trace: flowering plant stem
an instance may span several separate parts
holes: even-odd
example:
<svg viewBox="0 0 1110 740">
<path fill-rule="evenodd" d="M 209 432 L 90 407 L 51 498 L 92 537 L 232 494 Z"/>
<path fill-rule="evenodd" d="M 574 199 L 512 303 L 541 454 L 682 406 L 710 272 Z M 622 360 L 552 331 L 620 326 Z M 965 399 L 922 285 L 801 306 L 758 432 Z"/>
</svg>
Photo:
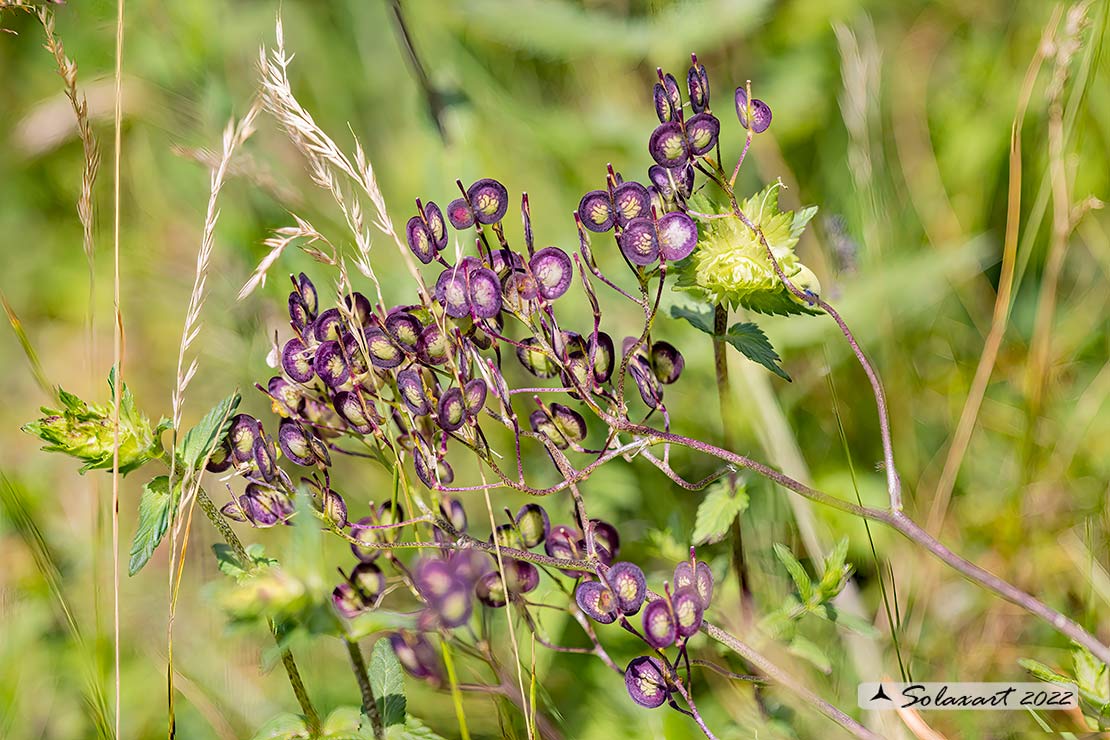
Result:
<svg viewBox="0 0 1110 740">
<path fill-rule="evenodd" d="M 360 689 L 363 713 L 369 717 L 376 740 L 384 740 L 384 728 L 382 718 L 369 680 L 369 676 L 365 660 L 357 641 L 349 639 L 344 639 L 347 650 L 351 660 L 352 668 Z"/>
<path fill-rule="evenodd" d="M 292 689 L 304 716 L 311 736 L 315 737 L 320 732 L 321 722 L 319 714 L 312 702 L 302 679 L 295 659 L 290 650 L 282 649 L 282 662 Z M 254 570 L 255 564 L 242 543 L 203 488 L 197 488 L 197 500 L 202 510 L 234 552 L 236 557 L 247 571 Z M 272 621 L 268 623 L 276 641 L 280 642 L 280 638 Z"/>
</svg>

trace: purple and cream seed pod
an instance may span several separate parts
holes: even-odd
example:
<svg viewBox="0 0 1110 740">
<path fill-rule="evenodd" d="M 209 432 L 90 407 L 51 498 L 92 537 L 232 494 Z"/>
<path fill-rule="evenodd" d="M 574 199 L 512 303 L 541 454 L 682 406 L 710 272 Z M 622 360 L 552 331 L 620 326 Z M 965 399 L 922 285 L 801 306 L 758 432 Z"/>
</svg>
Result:
<svg viewBox="0 0 1110 740">
<path fill-rule="evenodd" d="M 614 369 L 614 343 L 612 337 L 607 333 L 599 332 L 595 339 L 592 335 L 589 340 L 587 352 L 593 363 L 595 382 L 600 385 L 609 380 Z"/>
<path fill-rule="evenodd" d="M 457 387 L 453 387 L 446 390 L 440 397 L 437 407 L 436 419 L 439 425 L 444 431 L 453 432 L 461 428 L 466 420 L 466 408 L 462 391 Z"/>
<path fill-rule="evenodd" d="M 467 415 L 473 418 L 477 416 L 484 406 L 487 396 L 488 388 L 485 380 L 478 378 L 474 378 L 466 383 L 463 390 L 463 399 L 465 408 Z"/>
<path fill-rule="evenodd" d="M 309 439 L 309 435 L 300 423 L 291 419 L 283 419 L 280 424 L 277 436 L 278 445 L 284 455 L 292 462 L 301 466 L 313 466 L 317 465 L 317 459 Z"/>
<path fill-rule="evenodd" d="M 429 201 L 422 209 L 424 220 L 437 252 L 441 251 L 446 247 L 448 240 L 448 232 L 442 211 L 435 202 Z M 419 201 L 417 201 L 419 207 Z"/>
<path fill-rule="evenodd" d="M 405 670 L 414 678 L 440 680 L 443 674 L 438 652 L 423 634 L 405 630 L 389 634 L 389 640 L 398 661 Z"/>
<path fill-rule="evenodd" d="M 288 297 L 288 309 L 290 320 L 290 324 L 294 332 L 299 336 L 303 336 L 312 321 L 309 314 L 307 307 L 300 295 L 296 292 L 291 292 Z"/>
<path fill-rule="evenodd" d="M 516 527 L 520 534 L 524 547 L 528 549 L 534 548 L 545 541 L 550 529 L 550 520 L 546 511 L 541 505 L 530 503 L 521 507 L 514 520 Z"/>
<path fill-rule="evenodd" d="M 695 568 L 695 580 L 694 585 L 701 599 L 703 610 L 709 608 L 712 599 L 714 587 L 714 578 L 711 570 L 708 564 L 703 561 L 697 561 Z"/>
<path fill-rule="evenodd" d="M 677 629 L 676 620 L 671 605 L 667 599 L 660 598 L 648 602 L 644 608 L 642 617 L 645 640 L 653 647 L 659 649 L 664 649 L 674 644 L 677 636 Z"/>
<path fill-rule="evenodd" d="M 323 341 L 317 348 L 313 360 L 313 367 L 316 375 L 331 389 L 337 390 L 350 380 L 350 368 L 338 341 Z"/>
<path fill-rule="evenodd" d="M 720 129 L 720 121 L 710 113 L 701 112 L 689 119 L 685 125 L 685 132 L 690 153 L 695 156 L 701 156 L 711 151 L 718 141 Z"/>
<path fill-rule="evenodd" d="M 681 119 L 683 103 L 680 87 L 676 79 L 672 74 L 668 73 L 664 75 L 657 69 L 661 82 L 668 97 L 671 105 L 675 112 L 676 117 Z"/>
<path fill-rule="evenodd" d="M 558 247 L 550 246 L 537 251 L 532 257 L 529 263 L 529 268 L 535 280 L 535 286 L 538 294 L 548 301 L 556 300 L 562 296 L 568 291 L 573 279 L 573 265 L 568 255 Z"/>
<path fill-rule="evenodd" d="M 277 476 L 276 451 L 273 440 L 263 430 L 253 443 L 253 462 L 261 477 L 268 482 L 274 481 Z"/>
<path fill-rule="evenodd" d="M 405 359 L 404 353 L 390 338 L 385 332 L 377 328 L 371 327 L 364 330 L 364 336 L 371 363 L 378 369 L 391 369 L 400 365 Z"/>
<path fill-rule="evenodd" d="M 614 564 L 605 575 L 605 579 L 615 595 L 618 609 L 627 617 L 638 613 L 644 601 L 646 594 L 646 581 L 643 571 L 632 562 L 620 562 Z"/>
<path fill-rule="evenodd" d="M 496 608 L 505 606 L 508 600 L 500 572 L 492 571 L 478 579 L 474 589 L 476 597 L 487 607 Z"/>
<path fill-rule="evenodd" d="M 437 295 L 447 315 L 453 318 L 462 318 L 470 314 L 469 293 L 468 288 L 467 271 L 457 266 L 445 269 L 437 281 L 436 290 Z"/>
<path fill-rule="evenodd" d="M 366 603 L 373 604 L 386 589 L 386 577 L 375 563 L 361 562 L 352 570 L 348 580 L 355 586 Z"/>
<path fill-rule="evenodd" d="M 690 561 L 681 561 L 675 567 L 673 574 L 673 584 L 676 589 L 690 586 L 695 584 L 695 573 L 694 568 Z"/>
<path fill-rule="evenodd" d="M 346 619 L 352 619 L 366 612 L 368 608 L 358 591 L 351 583 L 345 581 L 337 585 L 332 591 L 331 598 L 333 607 L 340 616 Z"/>
<path fill-rule="evenodd" d="M 453 200 L 448 204 L 447 211 L 447 217 L 453 227 L 458 230 L 463 230 L 469 228 L 474 225 L 475 221 L 474 214 L 466 199 L 461 197 Z"/>
<path fill-rule="evenodd" d="M 657 262 L 659 257 L 659 243 L 654 224 L 650 217 L 641 217 L 629 222 L 619 237 L 619 245 L 622 253 L 632 264 L 643 267 Z"/>
<path fill-rule="evenodd" d="M 346 528 L 348 524 L 348 510 L 344 499 L 339 493 L 326 489 L 323 493 L 323 499 L 321 505 L 321 512 L 327 520 L 340 529 Z"/>
<path fill-rule="evenodd" d="M 407 408 L 416 416 L 422 416 L 431 412 L 431 406 L 425 391 L 418 367 L 410 367 L 398 372 L 396 377 L 397 387 L 402 400 Z"/>
<path fill-rule="evenodd" d="M 680 211 L 675 211 L 664 215 L 657 220 L 655 224 L 659 247 L 659 251 L 663 258 L 669 261 L 677 261 L 688 257 L 694 250 L 697 244 L 698 234 L 696 224 L 687 214 Z"/>
<path fill-rule="evenodd" d="M 231 467 L 233 461 L 232 457 L 230 444 L 226 438 L 212 451 L 205 466 L 205 470 L 212 473 L 220 473 L 225 471 Z"/>
<path fill-rule="evenodd" d="M 467 189 L 467 198 L 473 211 L 474 217 L 477 222 L 484 225 L 494 224 L 502 220 L 507 211 L 508 203 L 508 194 L 505 186 L 496 180 L 489 178 L 484 178 L 477 181 Z"/>
<path fill-rule="evenodd" d="M 381 549 L 369 546 L 381 542 L 376 531 L 371 528 L 376 524 L 372 517 L 365 517 L 351 525 L 350 534 L 354 541 L 349 544 L 353 554 L 362 562 L 372 562 L 380 556 Z"/>
<path fill-rule="evenodd" d="M 284 344 L 281 359 L 282 369 L 291 379 L 299 383 L 309 383 L 315 375 L 313 357 L 302 339 L 295 337 Z"/>
<path fill-rule="evenodd" d="M 496 527 L 493 534 L 490 539 L 491 544 L 495 543 L 501 547 L 517 549 L 524 549 L 524 539 L 514 522 L 507 524 L 502 524 Z"/>
<path fill-rule="evenodd" d="M 440 500 L 439 509 L 442 516 L 457 532 L 466 533 L 468 522 L 465 508 L 460 500 L 450 495 L 444 494 Z"/>
<path fill-rule="evenodd" d="M 318 316 L 313 325 L 313 335 L 316 340 L 320 342 L 339 339 L 343 332 L 343 323 L 341 314 L 337 308 L 329 308 Z"/>
<path fill-rule="evenodd" d="M 602 624 L 610 624 L 616 621 L 618 614 L 617 598 L 613 591 L 600 581 L 590 580 L 579 583 L 575 593 L 575 600 L 580 610 L 591 619 Z"/>
<path fill-rule="evenodd" d="M 630 696 L 635 703 L 646 708 L 656 708 L 667 702 L 670 692 L 661 664 L 656 656 L 642 656 L 633 659 L 628 665 L 624 673 L 626 688 Z"/>
<path fill-rule="evenodd" d="M 689 161 L 690 155 L 689 145 L 680 124 L 676 122 L 662 123 L 654 130 L 649 139 L 648 149 L 650 154 L 657 164 L 669 168 L 675 168 L 683 166 Z"/>
<path fill-rule="evenodd" d="M 701 626 L 703 619 L 703 609 L 701 597 L 695 586 L 689 585 L 677 589 L 670 596 L 677 634 L 682 637 L 687 638 L 697 633 Z"/>
<path fill-rule="evenodd" d="M 740 123 L 745 129 L 749 129 L 754 133 L 758 134 L 767 130 L 771 124 L 772 114 L 770 107 L 762 100 L 753 98 L 749 104 L 746 87 L 737 87 L 735 93 L 735 106 L 738 119 Z"/>
<path fill-rule="evenodd" d="M 615 558 L 619 553 L 621 540 L 618 532 L 612 524 L 599 519 L 590 519 L 590 525 L 592 528 L 595 543 L 603 546 Z"/>
<path fill-rule="evenodd" d="M 353 294 L 344 296 L 344 305 L 353 318 L 356 323 L 357 327 L 366 327 L 371 321 L 373 314 L 373 308 L 368 298 L 360 292 L 355 291 Z"/>
<path fill-rule="evenodd" d="M 258 420 L 248 414 L 238 414 L 231 419 L 227 438 L 230 442 L 233 459 L 239 463 L 254 461 L 254 444 L 261 434 L 261 426 Z"/>
<path fill-rule="evenodd" d="M 545 409 L 536 409 L 529 416 L 529 424 L 534 433 L 547 437 L 559 450 L 564 450 L 569 447 L 569 443 L 563 435 L 554 421 Z"/>
<path fill-rule="evenodd" d="M 689 68 L 687 75 L 687 88 L 692 109 L 697 113 L 701 113 L 708 107 L 709 98 L 708 78 L 704 66 L 696 63 Z"/>
<path fill-rule="evenodd" d="M 508 584 L 512 592 L 522 594 L 530 593 L 538 587 L 540 577 L 539 570 L 534 564 L 524 561 L 511 559 L 505 563 Z"/>
<path fill-rule="evenodd" d="M 586 193 L 581 199 L 577 211 L 579 219 L 584 227 L 596 233 L 602 233 L 612 229 L 618 218 L 609 193 L 604 190 L 594 190 Z"/>
<path fill-rule="evenodd" d="M 642 354 L 638 354 L 629 361 L 628 370 L 636 385 L 642 399 L 647 407 L 655 409 L 662 403 L 663 392 L 647 359 Z"/>
<path fill-rule="evenodd" d="M 336 412 L 353 428 L 361 434 L 372 434 L 375 424 L 379 419 L 372 403 L 361 398 L 357 391 L 340 391 L 335 395 L 333 402 Z"/>
<path fill-rule="evenodd" d="M 650 361 L 656 377 L 661 384 L 672 384 L 678 380 L 684 368 L 684 359 L 680 352 L 672 345 L 664 341 L 659 341 L 652 345 Z"/>
<path fill-rule="evenodd" d="M 405 311 L 394 310 L 387 315 L 384 321 L 384 329 L 391 339 L 407 352 L 413 353 L 417 351 L 421 334 L 424 327 L 418 318 Z"/>
<path fill-rule="evenodd" d="M 653 90 L 653 101 L 656 114 L 660 123 L 666 123 L 674 120 L 674 108 L 663 84 L 659 83 L 655 83 Z"/>
<path fill-rule="evenodd" d="M 532 374 L 540 378 L 550 378 L 558 374 L 559 370 L 552 358 L 540 348 L 540 342 L 534 337 L 528 337 L 521 341 L 521 346 L 516 348 L 516 355 L 521 365 Z"/>
<path fill-rule="evenodd" d="M 495 317 L 500 313 L 502 306 L 502 287 L 499 279 L 494 271 L 488 268 L 482 267 L 474 270 L 465 277 L 467 289 L 467 302 L 470 313 L 475 317 L 487 319 Z"/>
<path fill-rule="evenodd" d="M 446 363 L 450 352 L 450 345 L 446 334 L 435 323 L 431 323 L 422 331 L 417 354 L 421 361 L 429 365 L 438 365 Z"/>
<path fill-rule="evenodd" d="M 622 184 L 615 189 L 613 196 L 613 203 L 616 213 L 618 226 L 625 227 L 631 220 L 650 214 L 650 196 L 646 188 L 640 183 L 633 181 L 629 181 Z"/>
<path fill-rule="evenodd" d="M 291 274 L 290 279 L 308 312 L 310 319 L 314 319 L 317 314 L 318 308 L 318 295 L 315 287 L 311 280 L 302 271 L 295 280 Z"/>
</svg>

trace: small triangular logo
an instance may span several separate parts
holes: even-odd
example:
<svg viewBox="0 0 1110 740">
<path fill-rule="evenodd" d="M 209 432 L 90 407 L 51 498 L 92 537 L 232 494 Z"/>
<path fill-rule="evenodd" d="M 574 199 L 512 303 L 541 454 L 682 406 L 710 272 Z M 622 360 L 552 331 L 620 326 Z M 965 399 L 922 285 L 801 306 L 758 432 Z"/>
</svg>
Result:
<svg viewBox="0 0 1110 740">
<path fill-rule="evenodd" d="M 882 699 L 889 701 L 893 701 L 886 693 L 881 683 L 878 690 L 875 695 L 871 697 L 871 701 Z"/>
</svg>

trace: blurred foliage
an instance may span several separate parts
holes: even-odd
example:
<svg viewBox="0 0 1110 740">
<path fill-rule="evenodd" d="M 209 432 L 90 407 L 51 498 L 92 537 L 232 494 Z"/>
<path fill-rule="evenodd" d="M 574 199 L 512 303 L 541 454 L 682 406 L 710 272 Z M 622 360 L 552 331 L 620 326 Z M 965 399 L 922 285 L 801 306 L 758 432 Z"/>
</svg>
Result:
<svg viewBox="0 0 1110 740">
<path fill-rule="evenodd" d="M 397 223 L 408 217 L 413 197 L 449 201 L 455 178 L 497 177 L 513 192 L 528 191 L 540 242 L 574 246 L 572 211 L 583 191 L 600 185 L 606 161 L 637 178 L 647 171 L 654 66 L 682 71 L 694 50 L 710 71 L 728 157 L 737 154 L 744 138 L 728 112 L 728 91 L 748 78 L 776 113 L 771 133 L 757 139 L 740 179 L 748 193 L 782 177 L 782 208 L 821 207 L 797 249 L 877 364 L 889 396 L 899 468 L 912 514 L 925 520 L 991 319 L 1006 221 L 1009 136 L 1022 80 L 1053 7 L 1042 0 L 902 2 L 871 0 L 406 0 L 403 11 L 429 82 L 420 84 L 385 0 L 286 0 L 281 4 L 297 93 L 324 129 L 346 146 L 348 124 L 364 143 Z M 1110 478 L 1110 323 L 1110 220 L 1099 210 L 1081 216 L 1070 238 L 1060 281 L 1042 404 L 1030 404 L 1029 349 L 1052 228 L 1048 180 L 1046 68 L 1035 84 L 1024 129 L 1019 277 L 1013 312 L 942 530 L 942 540 L 1110 639 L 1107 482 Z M 123 374 L 150 419 L 169 413 L 177 347 L 208 198 L 204 151 L 216 149 L 227 118 L 244 113 L 254 92 L 257 48 L 272 37 L 277 2 L 131 2 L 127 6 L 122 184 L 122 304 L 127 345 Z M 111 120 L 115 2 L 87 0 L 58 7 L 57 28 L 89 100 L 105 163 L 96 189 L 98 217 L 92 358 L 85 343 L 89 284 L 75 209 L 83 157 L 67 101 L 33 17 L 7 12 L 0 37 L 0 231 L 4 236 L 1 287 L 54 384 L 99 399 L 111 360 Z M 0 524 L 0 736 L 16 738 L 91 738 L 89 672 L 112 701 L 108 477 L 38 452 L 36 440 L 18 431 L 45 403 L 14 333 L 2 333 L 0 467 L 25 491 L 17 519 L 6 505 Z M 878 584 L 896 579 L 902 653 L 916 679 L 1021 680 L 1023 657 L 1056 672 L 1071 669 L 1072 648 L 1049 628 L 938 567 L 890 532 L 872 526 L 877 564 L 860 521 L 818 509 L 818 524 L 828 544 L 847 536 L 852 577 L 873 620 L 881 663 L 861 670 L 854 642 L 838 622 L 800 619 L 793 631 L 828 660 L 829 679 L 804 658 L 775 655 L 841 707 L 853 710 L 856 682 L 898 672 Z M 271 122 L 265 121 L 224 194 L 199 348 L 201 367 L 186 396 L 185 429 L 234 388 L 245 389 L 242 409 L 268 419 L 265 398 L 249 390 L 270 375 L 265 359 L 285 308 L 283 273 L 305 270 L 323 287 L 332 278 L 300 252 L 286 252 L 264 288 L 238 304 L 235 295 L 265 251 L 261 240 L 298 214 L 344 245 L 344 223 Z M 864 503 L 881 506 L 885 497 L 874 400 L 831 320 L 802 316 L 759 320 L 793 380 L 790 385 L 733 353 L 740 448 L 852 501 L 855 487 L 833 413 L 834 389 Z M 175 628 L 179 738 L 246 738 L 271 718 L 296 706 L 273 655 L 264 629 L 227 629 L 210 529 L 197 527 L 188 554 Z M 700 497 L 674 487 L 651 467 L 640 463 L 605 468 L 584 487 L 593 515 L 620 522 L 628 553 L 657 585 L 693 536 Z M 696 727 L 676 713 L 637 711 L 605 667 L 575 655 L 537 652 L 541 706 L 573 738 L 695 737 Z M 166 553 L 158 550 L 143 572 L 122 584 L 124 736 L 138 739 L 165 735 Z M 1066 89 L 1066 170 L 1073 201 L 1109 192 L 1110 111 L 1103 40 L 1107 5 L 1097 3 Z M 788 542 L 803 572 L 823 572 L 823 559 L 806 553 L 785 492 L 750 478 L 741 520 L 757 609 L 769 615 L 796 598 L 773 545 Z M 806 738 L 830 733 L 829 723 L 774 688 L 760 693 L 710 673 L 697 687 L 701 712 L 722 737 Z M 710 339 L 684 322 L 663 320 L 657 329 L 687 357 L 686 377 L 667 390 L 678 430 L 716 439 L 720 423 L 704 409 L 713 371 Z M 359 702 L 340 642 L 293 635 L 307 685 L 324 714 Z M 936 712 L 927 721 L 950 737 L 1015 737 L 1039 727 L 1031 716 Z M 379 468 L 344 459 L 333 472 L 356 517 L 393 487 Z M 519 711 L 476 693 L 463 701 L 474 737 L 523 736 Z M 457 736 L 451 700 L 408 680 L 409 703 L 438 734 Z M 330 541 L 293 547 L 315 555 L 293 572 L 312 583 L 342 557 L 342 546 Z M 393 249 L 382 240 L 376 265 L 387 299 L 402 300 L 405 281 Z M 133 533 L 143 482 L 134 475 L 122 483 L 121 532 Z M 271 554 L 288 551 L 299 532 L 247 532 Z M 738 625 L 737 588 L 730 577 L 713 616 Z M 544 629 L 557 643 L 576 639 L 575 624 L 545 615 Z M 672 462 L 695 477 L 711 472 L 710 462 L 676 450 Z M 728 541 L 702 550 L 719 575 L 728 569 Z M 604 636 L 613 655 L 630 658 L 634 643 L 617 634 Z M 59 603 L 60 593 L 85 637 L 79 644 Z M 1074 718 L 1052 716 L 1056 727 L 1078 731 Z M 517 508 L 523 497 L 505 493 L 494 502 Z M 47 549 L 31 546 L 26 532 L 39 531 Z M 481 680 L 465 663 L 459 680 Z M 553 509 L 569 520 L 569 501 Z"/>
</svg>

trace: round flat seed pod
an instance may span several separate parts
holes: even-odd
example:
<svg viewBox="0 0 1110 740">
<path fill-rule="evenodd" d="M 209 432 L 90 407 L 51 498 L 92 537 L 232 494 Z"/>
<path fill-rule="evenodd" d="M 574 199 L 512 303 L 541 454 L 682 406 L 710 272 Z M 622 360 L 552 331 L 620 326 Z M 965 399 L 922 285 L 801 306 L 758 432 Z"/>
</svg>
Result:
<svg viewBox="0 0 1110 740">
<path fill-rule="evenodd" d="M 231 419 L 228 434 L 228 438 L 231 448 L 232 458 L 237 462 L 241 463 L 253 460 L 255 441 L 261 436 L 261 425 L 255 418 L 247 414 L 238 414 Z"/>
<path fill-rule="evenodd" d="M 443 214 L 438 205 L 434 202 L 429 201 L 424 207 L 423 211 L 425 220 L 429 234 L 437 252 L 444 249 L 448 240 L 448 233 Z"/>
<path fill-rule="evenodd" d="M 350 377 L 350 370 L 347 362 L 337 341 L 325 341 L 318 346 L 314 357 L 313 366 L 316 373 L 327 386 L 333 389 L 337 389 L 348 381 Z"/>
<path fill-rule="evenodd" d="M 313 327 L 313 334 L 317 341 L 323 341 L 336 340 L 343 334 L 342 318 L 338 308 L 332 308 L 325 311 L 318 316 Z"/>
<path fill-rule="evenodd" d="M 714 579 L 710 567 L 703 561 L 698 561 L 695 568 L 695 581 L 694 585 L 701 599 L 703 610 L 708 608 L 711 602 L 714 588 Z"/>
<path fill-rule="evenodd" d="M 565 405 L 553 402 L 550 407 L 551 417 L 557 428 L 564 438 L 574 442 L 580 442 L 586 437 L 587 431 L 586 421 L 580 413 Z"/>
<path fill-rule="evenodd" d="M 283 369 L 290 378 L 299 383 L 308 383 L 314 377 L 315 373 L 312 354 L 308 349 L 305 343 L 299 338 L 295 337 L 286 342 L 283 348 L 281 360 Z"/>
<path fill-rule="evenodd" d="M 479 377 L 471 380 L 465 384 L 463 394 L 464 402 L 467 414 L 473 417 L 479 413 L 485 404 L 488 389 L 485 381 Z"/>
<path fill-rule="evenodd" d="M 696 224 L 686 213 L 676 211 L 663 215 L 656 223 L 656 230 L 658 237 L 659 251 L 663 258 L 669 261 L 677 261 L 683 259 L 692 253 L 697 244 L 698 234 Z"/>
<path fill-rule="evenodd" d="M 370 434 L 374 430 L 371 421 L 371 417 L 376 415 L 371 404 L 368 400 L 364 406 L 357 393 L 353 391 L 341 391 L 335 395 L 333 402 L 336 412 L 352 427 L 361 434 Z"/>
<path fill-rule="evenodd" d="M 670 605 L 666 599 L 657 599 L 647 603 L 643 612 L 643 627 L 646 640 L 652 647 L 663 649 L 674 644 L 677 634 L 677 627 L 675 618 Z"/>
<path fill-rule="evenodd" d="M 655 83 L 653 90 L 653 100 L 656 113 L 660 123 L 671 122 L 674 118 L 674 108 L 664 86 L 659 83 Z"/>
<path fill-rule="evenodd" d="M 482 224 L 491 224 L 501 221 L 506 214 L 508 203 L 508 194 L 504 185 L 494 179 L 484 178 L 474 183 L 467 191 L 467 195 L 473 209 L 475 219 Z"/>
<path fill-rule="evenodd" d="M 645 266 L 658 261 L 659 253 L 659 244 L 654 224 L 650 218 L 638 218 L 630 222 L 621 234 L 619 241 L 619 245 L 622 252 L 629 261 L 636 265 Z"/>
<path fill-rule="evenodd" d="M 284 455 L 291 461 L 300 466 L 315 466 L 317 460 L 309 440 L 309 436 L 300 423 L 290 419 L 283 419 L 279 427 L 277 438 L 278 445 Z"/>
<path fill-rule="evenodd" d="M 630 181 L 622 184 L 615 189 L 613 200 L 617 215 L 617 222 L 623 227 L 633 219 L 650 215 L 650 196 L 646 188 L 638 182 Z"/>
<path fill-rule="evenodd" d="M 418 417 L 430 413 L 431 409 L 419 372 L 416 368 L 411 367 L 398 372 L 396 379 L 398 388 L 402 400 L 411 412 Z"/>
<path fill-rule="evenodd" d="M 680 125 L 676 122 L 662 123 L 653 132 L 649 140 L 649 153 L 657 164 L 669 168 L 675 168 L 686 164 L 690 155 L 688 143 Z"/>
<path fill-rule="evenodd" d="M 663 384 L 671 384 L 678 380 L 684 368 L 684 359 L 680 352 L 672 345 L 664 341 L 654 343 L 651 352 L 651 364 L 656 378 Z"/>
<path fill-rule="evenodd" d="M 538 294 L 548 301 L 556 300 L 567 292 L 573 279 L 573 266 L 570 258 L 565 252 L 557 247 L 550 246 L 542 249 L 535 253 L 529 263 L 530 269 L 535 280 L 535 284 Z"/>
<path fill-rule="evenodd" d="M 550 521 L 546 511 L 541 505 L 530 503 L 523 506 L 518 512 L 515 518 L 515 523 L 525 548 L 533 548 L 544 542 L 550 529 Z"/>
<path fill-rule="evenodd" d="M 437 409 L 437 420 L 440 426 L 444 431 L 451 432 L 455 431 L 461 427 L 466 420 L 465 406 L 462 392 L 457 386 L 447 390 L 441 395 Z"/>
<path fill-rule="evenodd" d="M 702 112 L 694 116 L 686 122 L 686 136 L 690 153 L 696 156 L 700 156 L 710 151 L 716 145 L 720 130 L 720 121 L 711 114 Z"/>
<path fill-rule="evenodd" d="M 383 369 L 391 369 L 396 367 L 404 361 L 405 357 L 403 351 L 381 330 L 373 327 L 365 330 L 364 334 L 368 353 L 371 361 L 375 367 Z"/>
<path fill-rule="evenodd" d="M 613 565 L 606 574 L 606 578 L 616 597 L 618 609 L 625 615 L 630 616 L 635 614 L 640 610 L 646 595 L 646 579 L 641 569 L 633 563 L 627 562 L 621 562 Z"/>
<path fill-rule="evenodd" d="M 384 326 L 387 333 L 393 340 L 407 352 L 415 352 L 419 346 L 420 335 L 423 330 L 423 326 L 417 318 L 409 313 L 401 311 L 395 311 L 386 316 Z"/>
<path fill-rule="evenodd" d="M 447 337 L 441 329 L 434 323 L 430 323 L 421 334 L 420 344 L 418 348 L 418 355 L 422 361 L 430 365 L 439 365 L 446 362 L 450 351 L 450 345 Z"/>
<path fill-rule="evenodd" d="M 629 663 L 625 671 L 625 681 L 627 691 L 635 703 L 646 708 L 656 708 L 663 705 L 668 700 L 670 692 L 665 679 L 659 660 L 653 656 L 643 656 L 634 659 Z"/>
<path fill-rule="evenodd" d="M 482 267 L 473 271 L 467 276 L 468 288 L 468 301 L 470 310 L 474 316 L 487 319 L 497 316 L 500 312 L 502 305 L 502 296 L 501 285 L 496 273 L 488 268 Z"/>
<path fill-rule="evenodd" d="M 541 378 L 550 378 L 558 374 L 558 368 L 553 359 L 538 348 L 539 342 L 533 337 L 529 337 L 521 341 L 522 347 L 516 347 L 516 356 L 524 368 L 534 375 Z"/>
<path fill-rule="evenodd" d="M 474 225 L 475 221 L 474 214 L 466 200 L 460 197 L 450 202 L 447 208 L 447 216 L 452 226 L 458 230 L 464 230 Z"/>
<path fill-rule="evenodd" d="M 618 616 L 617 599 L 614 593 L 600 581 L 582 581 L 578 586 L 575 593 L 575 599 L 578 606 L 588 617 L 602 624 L 612 624 Z"/>
<path fill-rule="evenodd" d="M 672 595 L 671 600 L 678 636 L 689 637 L 697 633 L 703 621 L 703 609 L 700 596 L 694 586 L 686 586 L 676 590 Z"/>
<path fill-rule="evenodd" d="M 585 194 L 580 201 L 577 212 L 582 223 L 588 230 L 599 233 L 611 230 L 616 221 L 617 214 L 610 200 L 609 193 L 603 190 L 593 190 Z"/>
</svg>

